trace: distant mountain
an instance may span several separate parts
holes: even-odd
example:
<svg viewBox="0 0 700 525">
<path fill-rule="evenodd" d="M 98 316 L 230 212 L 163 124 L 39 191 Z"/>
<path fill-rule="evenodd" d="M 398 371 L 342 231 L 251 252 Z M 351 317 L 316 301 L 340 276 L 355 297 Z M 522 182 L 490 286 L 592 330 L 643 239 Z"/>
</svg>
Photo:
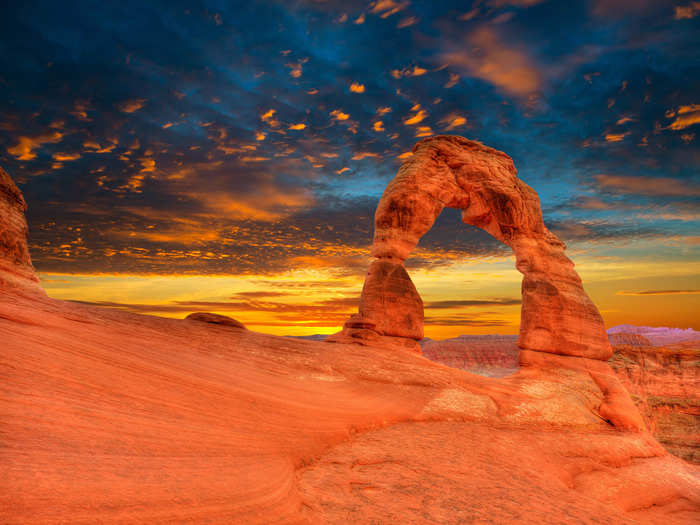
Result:
<svg viewBox="0 0 700 525">
<path fill-rule="evenodd" d="M 611 328 L 607 330 L 608 335 L 617 334 L 633 334 L 640 335 L 649 340 L 653 346 L 662 346 L 674 344 L 686 341 L 700 340 L 700 333 L 690 328 L 684 329 L 679 328 L 659 327 L 638 326 L 629 324 L 623 324 Z"/>
</svg>

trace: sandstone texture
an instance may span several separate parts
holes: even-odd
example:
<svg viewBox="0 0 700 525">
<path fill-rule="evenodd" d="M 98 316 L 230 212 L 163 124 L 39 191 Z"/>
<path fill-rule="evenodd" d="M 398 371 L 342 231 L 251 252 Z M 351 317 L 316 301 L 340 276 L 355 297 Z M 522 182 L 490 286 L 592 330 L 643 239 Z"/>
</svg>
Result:
<svg viewBox="0 0 700 525">
<path fill-rule="evenodd" d="M 0 285 L 13 286 L 37 292 L 42 290 L 38 285 L 39 281 L 34 272 L 27 244 L 28 229 L 25 214 L 27 206 L 21 193 L 7 172 L 0 167 Z"/>
<path fill-rule="evenodd" d="M 359 307 L 359 316 L 365 324 L 372 324 L 377 335 L 417 340 L 422 338 L 423 306 L 402 264 L 445 207 L 461 209 L 464 223 L 481 228 L 514 250 L 517 269 L 523 274 L 521 322 L 519 348 L 542 352 L 604 360 L 610 357 L 611 349 L 600 314 L 585 292 L 573 264 L 564 254 L 565 245 L 544 226 L 539 200 L 535 191 L 518 178 L 512 159 L 505 154 L 476 142 L 454 136 L 436 136 L 419 142 L 387 187 L 376 209 L 374 240 L 371 252 L 375 260 L 370 266 Z M 358 333 L 352 325 L 346 325 L 341 333 L 331 337 L 331 341 L 361 340 L 368 331 Z"/>
<path fill-rule="evenodd" d="M 245 329 L 245 326 L 240 322 L 228 316 L 213 313 L 203 312 L 197 312 L 187 315 L 186 320 L 202 322 L 235 328 Z"/>
<path fill-rule="evenodd" d="M 666 347 L 655 347 L 643 336 L 621 332 L 609 334 L 614 352 L 609 362 L 621 383 L 630 394 L 632 400 L 641 414 L 647 427 L 668 451 L 690 462 L 700 463 L 700 370 L 700 343 L 689 341 Z M 426 340 L 421 343 L 423 356 L 433 361 L 481 375 L 495 377 L 513 374 L 518 370 L 518 350 L 516 344 L 516 336 L 478 336 L 465 335 L 456 338 L 438 341 Z M 626 325 L 632 331 L 645 328 Z M 664 329 L 666 333 L 675 329 Z"/>
<path fill-rule="evenodd" d="M 614 347 L 614 354 L 610 362 L 613 368 L 633 399 L 654 435 L 670 452 L 694 463 L 700 463 L 700 341 L 681 343 L 666 347 L 619 345 Z"/>
</svg>

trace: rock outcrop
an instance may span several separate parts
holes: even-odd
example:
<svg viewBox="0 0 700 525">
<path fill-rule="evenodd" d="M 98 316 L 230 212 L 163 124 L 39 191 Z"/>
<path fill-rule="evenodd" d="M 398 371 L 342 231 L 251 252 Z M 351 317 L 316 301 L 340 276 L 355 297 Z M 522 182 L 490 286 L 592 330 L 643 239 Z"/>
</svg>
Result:
<svg viewBox="0 0 700 525">
<path fill-rule="evenodd" d="M 614 346 L 614 353 L 610 363 L 645 419 L 647 425 L 657 439 L 672 453 L 694 463 L 700 464 L 700 361 L 700 341 L 682 343 L 667 347 L 620 345 Z"/>
<path fill-rule="evenodd" d="M 228 316 L 206 312 L 194 312 L 185 317 L 187 320 L 207 323 L 241 329 L 245 329 L 244 324 Z"/>
<path fill-rule="evenodd" d="M 610 357 L 611 350 L 600 314 L 584 290 L 573 263 L 564 254 L 565 245 L 544 226 L 538 197 L 535 191 L 517 177 L 512 160 L 504 153 L 470 140 L 454 136 L 436 136 L 420 142 L 414 147 L 413 156 L 405 161 L 386 189 L 376 209 L 374 240 L 371 253 L 376 260 L 370 265 L 358 312 L 331 341 L 363 341 L 372 330 L 377 336 L 403 339 L 406 345 L 423 337 L 423 306 L 402 264 L 445 207 L 461 209 L 464 223 L 481 228 L 513 249 L 518 270 L 523 274 L 521 322 L 519 348 L 543 352 L 604 360 Z"/>
<path fill-rule="evenodd" d="M 0 167 L 0 286 L 9 285 L 43 293 L 39 285 L 39 280 L 35 274 L 28 248 L 27 242 L 28 228 L 25 216 L 27 205 L 20 191 L 7 172 Z"/>
</svg>

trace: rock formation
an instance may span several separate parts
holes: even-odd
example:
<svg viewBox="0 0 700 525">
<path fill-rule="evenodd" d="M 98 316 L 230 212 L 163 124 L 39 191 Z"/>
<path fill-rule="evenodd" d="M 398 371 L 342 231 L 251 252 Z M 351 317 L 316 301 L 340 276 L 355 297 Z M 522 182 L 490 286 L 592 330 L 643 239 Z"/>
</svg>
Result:
<svg viewBox="0 0 700 525">
<path fill-rule="evenodd" d="M 626 411 L 624 395 L 605 376 L 611 369 L 602 361 L 523 350 L 519 372 L 505 378 L 485 378 L 433 363 L 414 353 L 380 345 L 328 344 L 218 327 L 206 322 L 159 318 L 28 294 L 6 282 L 0 283 L 0 409 L 2 428 L 0 435 L 0 515 L 6 524 L 94 523 L 115 524 L 168 523 L 223 523 L 252 525 L 274 523 L 598 523 L 686 525 L 700 519 L 700 485 L 695 467 L 669 455 L 647 432 L 618 432 L 628 427 L 636 411 Z M 403 338 L 378 335 L 373 324 L 356 325 L 386 340 Z M 26 260 L 19 258 L 12 272 L 24 271 Z M 387 275 L 401 284 L 401 273 Z"/>
<path fill-rule="evenodd" d="M 370 266 L 363 290 L 358 313 L 347 322 L 342 332 L 328 340 L 337 341 L 376 342 L 378 337 L 400 340 L 407 346 L 423 337 L 423 304 L 402 264 L 445 207 L 461 209 L 464 223 L 481 228 L 514 250 L 517 269 L 523 274 L 521 322 L 519 344 L 520 348 L 542 352 L 604 360 L 610 357 L 611 350 L 600 314 L 586 293 L 572 263 L 564 254 L 565 245 L 544 226 L 538 197 L 535 191 L 518 178 L 511 157 L 477 142 L 454 136 L 435 136 L 419 142 L 387 187 L 376 209 L 374 240 L 371 253 L 375 259 Z"/>
<path fill-rule="evenodd" d="M 228 316 L 206 312 L 197 312 L 187 315 L 186 320 L 215 324 L 241 329 L 245 329 L 245 326 L 240 322 Z"/>
<path fill-rule="evenodd" d="M 616 345 L 610 363 L 642 414 L 648 427 L 659 441 L 672 453 L 694 463 L 700 464 L 700 367 L 700 341 L 681 343 L 666 347 L 654 347 L 650 345 L 640 347 L 627 344 Z"/>
<path fill-rule="evenodd" d="M 0 286 L 5 284 L 35 291 L 41 291 L 39 281 L 34 272 L 27 244 L 28 229 L 25 214 L 27 206 L 20 191 L 5 170 L 0 167 Z"/>
</svg>

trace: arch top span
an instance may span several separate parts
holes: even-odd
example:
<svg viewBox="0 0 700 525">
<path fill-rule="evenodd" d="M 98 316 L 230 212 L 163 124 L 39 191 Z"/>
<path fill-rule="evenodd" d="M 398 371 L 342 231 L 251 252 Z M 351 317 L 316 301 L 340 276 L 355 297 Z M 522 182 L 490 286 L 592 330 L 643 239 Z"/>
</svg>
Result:
<svg viewBox="0 0 700 525">
<path fill-rule="evenodd" d="M 372 343 L 388 337 L 390 342 L 415 347 L 423 335 L 423 307 L 421 299 L 402 264 L 445 207 L 461 209 L 463 222 L 482 229 L 514 250 L 517 269 L 523 274 L 521 321 L 519 347 L 525 349 L 606 360 L 612 353 L 600 314 L 584 290 L 573 264 L 564 253 L 565 244 L 544 226 L 538 194 L 518 177 L 512 159 L 506 154 L 475 141 L 456 136 L 434 136 L 417 143 L 410 158 L 403 163 L 382 196 L 376 210 L 374 238 L 371 253 L 375 260 L 371 263 L 362 292 L 358 313 L 346 322 L 343 331 L 329 339 Z"/>
</svg>

